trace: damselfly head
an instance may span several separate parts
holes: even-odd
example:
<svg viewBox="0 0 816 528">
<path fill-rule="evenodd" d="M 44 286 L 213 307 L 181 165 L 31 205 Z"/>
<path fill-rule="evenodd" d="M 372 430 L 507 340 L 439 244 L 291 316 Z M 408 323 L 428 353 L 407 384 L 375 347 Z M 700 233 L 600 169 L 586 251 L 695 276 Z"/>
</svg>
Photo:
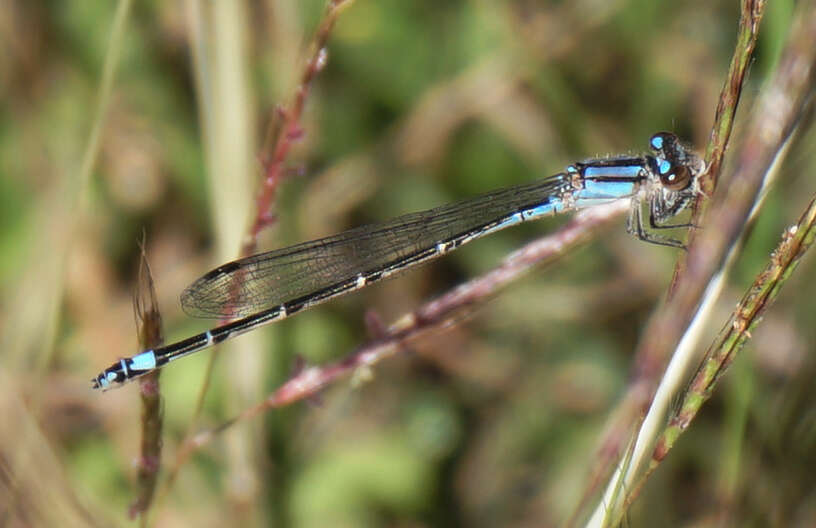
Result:
<svg viewBox="0 0 816 528">
<path fill-rule="evenodd" d="M 670 132 L 659 132 L 652 136 L 649 143 L 655 155 L 657 163 L 656 174 L 664 188 L 673 191 L 681 191 L 694 186 L 696 178 L 703 170 L 705 163 L 692 151 L 683 146 L 676 135 Z"/>
</svg>

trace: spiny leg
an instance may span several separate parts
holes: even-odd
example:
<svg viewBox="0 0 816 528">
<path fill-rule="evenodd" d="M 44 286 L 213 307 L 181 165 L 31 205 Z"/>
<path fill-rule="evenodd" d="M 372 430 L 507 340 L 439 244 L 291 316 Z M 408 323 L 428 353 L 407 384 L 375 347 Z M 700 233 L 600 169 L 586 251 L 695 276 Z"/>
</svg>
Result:
<svg viewBox="0 0 816 528">
<path fill-rule="evenodd" d="M 689 228 L 696 228 L 697 226 L 690 222 L 675 224 L 664 223 L 664 218 L 666 215 L 661 206 L 659 201 L 659 197 L 655 196 L 650 201 L 650 205 L 649 224 L 652 229 L 666 229 Z"/>
<path fill-rule="evenodd" d="M 642 215 L 642 205 L 641 201 L 633 198 L 627 222 L 627 232 L 639 239 L 643 241 L 657 245 L 682 249 L 686 249 L 686 247 L 681 241 L 657 235 L 649 232 L 644 229 Z M 650 225 L 652 225 L 653 219 L 652 211 L 650 206 Z"/>
</svg>

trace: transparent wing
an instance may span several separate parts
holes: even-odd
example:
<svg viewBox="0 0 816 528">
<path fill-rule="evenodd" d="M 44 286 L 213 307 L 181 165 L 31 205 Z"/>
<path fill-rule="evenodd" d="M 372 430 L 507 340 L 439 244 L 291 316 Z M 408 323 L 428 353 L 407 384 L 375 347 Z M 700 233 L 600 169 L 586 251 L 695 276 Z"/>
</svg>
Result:
<svg viewBox="0 0 816 528">
<path fill-rule="evenodd" d="M 569 185 L 564 175 L 557 175 L 545 180 L 492 192 L 460 202 L 398 217 L 384 223 L 362 226 L 328 237 L 248 257 L 219 266 L 192 283 L 181 295 L 182 308 L 189 315 L 199 317 L 241 317 L 322 291 L 366 274 L 392 267 L 438 244 L 479 230 L 515 213 L 553 200 Z"/>
</svg>

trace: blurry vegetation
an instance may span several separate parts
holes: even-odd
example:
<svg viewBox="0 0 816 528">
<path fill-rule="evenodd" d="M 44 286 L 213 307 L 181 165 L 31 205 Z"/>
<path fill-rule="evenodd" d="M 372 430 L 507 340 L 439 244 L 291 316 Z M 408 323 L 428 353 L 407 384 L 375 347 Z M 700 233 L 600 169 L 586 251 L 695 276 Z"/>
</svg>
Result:
<svg viewBox="0 0 816 528">
<path fill-rule="evenodd" d="M 13 469 L 0 478 L 0 518 L 12 526 L 122 522 L 135 490 L 132 461 L 138 453 L 140 410 L 135 385 L 100 395 L 87 382 L 101 367 L 137 351 L 131 304 L 143 230 L 169 342 L 210 325 L 184 316 L 176 300 L 183 287 L 222 260 L 218 243 L 237 256 L 238 243 L 218 238 L 217 207 L 236 220 L 230 236 L 239 241 L 254 212 L 253 199 L 237 202 L 212 190 L 258 182 L 264 135 L 277 118 L 274 108 L 290 100 L 325 2 L 317 0 L 250 2 L 238 8 L 239 34 L 191 34 L 195 12 L 203 12 L 205 30 L 219 27 L 207 2 L 135 2 L 125 23 L 110 103 L 102 125 L 98 156 L 89 181 L 80 179 L 117 3 L 92 0 L 80 2 L 8 2 L 0 12 L 0 333 L 1 458 Z M 550 526 L 569 519 L 581 496 L 605 425 L 627 383 L 640 330 L 666 289 L 677 252 L 637 242 L 621 224 L 475 310 L 466 321 L 424 339 L 407 352 L 377 366 L 369 383 L 339 382 L 313 402 L 296 404 L 230 428 L 187 461 L 154 517 L 161 525 L 398 526 Z M 727 1 L 505 1 L 358 0 L 340 16 L 328 45 L 328 65 L 316 78 L 275 209 L 276 224 L 261 237 L 266 250 L 555 173 L 580 158 L 644 150 L 651 132 L 670 129 L 700 149 L 705 143 L 734 42 L 738 5 Z M 714 397 L 632 506 L 628 520 L 634 526 L 682 525 L 805 526 L 816 522 L 814 439 L 816 270 L 807 257 Z M 503 231 L 426 267 L 262 330 L 262 346 L 242 352 L 242 339 L 220 356 L 198 428 L 217 425 L 272 391 L 295 370 L 299 357 L 318 364 L 342 357 L 368 338 L 363 315 L 373 310 L 386 322 L 490 267 L 525 242 L 563 222 L 556 219 Z M 247 92 L 224 94 L 247 112 L 250 161 L 246 174 L 216 173 L 203 122 L 220 109 L 202 107 L 204 85 L 193 68 L 193 46 L 220 38 L 236 38 Z M 806 122 L 753 231 L 709 330 L 712 337 L 763 265 L 786 225 L 795 222 L 816 190 L 813 175 L 816 138 Z M 209 352 L 174 363 L 162 373 L 165 460 L 171 460 L 189 424 Z M 734 139 L 775 61 L 791 23 L 792 0 L 770 2 Z M 249 384 L 241 370 L 258 374 Z"/>
</svg>

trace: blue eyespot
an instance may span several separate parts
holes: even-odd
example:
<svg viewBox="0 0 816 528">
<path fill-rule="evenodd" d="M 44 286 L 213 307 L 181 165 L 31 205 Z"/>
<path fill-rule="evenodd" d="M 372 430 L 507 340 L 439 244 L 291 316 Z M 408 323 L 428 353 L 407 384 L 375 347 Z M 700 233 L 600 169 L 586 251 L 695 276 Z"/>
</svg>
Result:
<svg viewBox="0 0 816 528">
<path fill-rule="evenodd" d="M 672 164 L 669 162 L 665 160 L 660 160 L 658 163 L 658 170 L 660 174 L 661 175 L 665 175 L 670 172 L 672 168 Z M 662 139 L 661 142 L 662 144 Z"/>
<path fill-rule="evenodd" d="M 653 149 L 658 150 L 662 150 L 664 145 L 664 141 L 662 135 L 656 135 L 651 138 L 650 143 Z"/>
</svg>

